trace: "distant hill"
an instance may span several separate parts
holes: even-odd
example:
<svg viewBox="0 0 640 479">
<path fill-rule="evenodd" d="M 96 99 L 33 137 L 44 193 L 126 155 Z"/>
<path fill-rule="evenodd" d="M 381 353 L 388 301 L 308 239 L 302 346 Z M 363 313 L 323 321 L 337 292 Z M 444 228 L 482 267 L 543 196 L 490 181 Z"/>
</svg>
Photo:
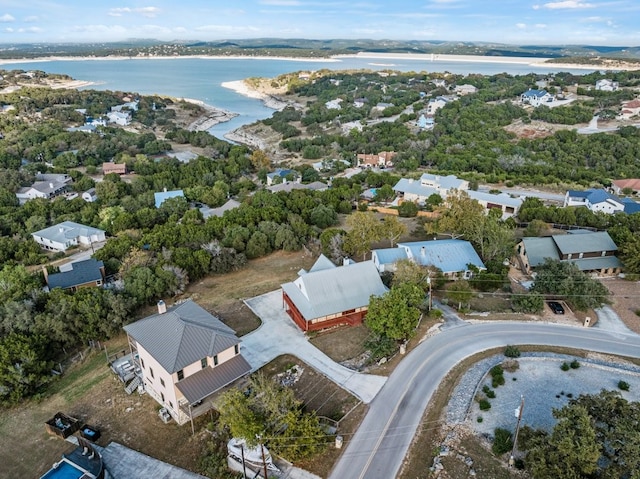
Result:
<svg viewBox="0 0 640 479">
<path fill-rule="evenodd" d="M 444 41 L 414 41 L 358 39 L 354 40 L 340 39 L 323 40 L 299 39 L 259 38 L 255 39 L 209 41 L 187 40 L 164 42 L 151 39 L 135 39 L 111 43 L 11 44 L 0 45 L 0 58 L 6 59 L 57 56 L 107 56 L 218 55 L 241 55 L 323 57 L 340 54 L 353 54 L 359 52 L 437 54 L 456 54 L 490 56 L 512 56 L 561 59 L 566 58 L 606 58 L 635 60 L 640 59 L 640 47 L 583 45 L 511 45 L 495 43 L 456 42 Z"/>
</svg>

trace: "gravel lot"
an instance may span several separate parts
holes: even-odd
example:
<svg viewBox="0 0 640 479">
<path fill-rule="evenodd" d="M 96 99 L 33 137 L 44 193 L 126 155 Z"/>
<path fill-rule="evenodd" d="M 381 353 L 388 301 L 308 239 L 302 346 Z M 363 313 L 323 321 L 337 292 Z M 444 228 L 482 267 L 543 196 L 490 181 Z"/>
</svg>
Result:
<svg viewBox="0 0 640 479">
<path fill-rule="evenodd" d="M 623 380 L 630 384 L 630 391 L 620 391 L 625 399 L 632 401 L 640 401 L 640 367 L 626 364 L 622 365 L 596 359 L 588 359 L 556 354 L 536 353 L 527 353 L 518 359 L 520 367 L 515 373 L 504 372 L 505 384 L 495 389 L 496 397 L 490 400 L 491 410 L 480 412 L 478 402 L 473 400 L 477 393 L 482 394 L 482 388 L 486 383 L 491 388 L 491 378 L 487 373 L 493 365 L 501 363 L 505 358 L 500 354 L 477 363 L 467 372 L 454 391 L 447 410 L 447 420 L 449 424 L 466 422 L 468 426 L 479 434 L 493 436 L 494 429 L 498 427 L 513 430 L 516 424 L 515 410 L 520 405 L 521 395 L 526 400 L 521 424 L 550 430 L 556 422 L 551 413 L 553 408 L 560 408 L 567 404 L 571 394 L 574 398 L 581 394 L 599 393 L 601 389 L 618 390 L 618 381 Z M 580 364 L 580 368 L 563 371 L 559 368 L 563 362 L 572 362 L 576 358 Z M 484 419 L 481 423 L 476 422 L 479 415 Z"/>
</svg>

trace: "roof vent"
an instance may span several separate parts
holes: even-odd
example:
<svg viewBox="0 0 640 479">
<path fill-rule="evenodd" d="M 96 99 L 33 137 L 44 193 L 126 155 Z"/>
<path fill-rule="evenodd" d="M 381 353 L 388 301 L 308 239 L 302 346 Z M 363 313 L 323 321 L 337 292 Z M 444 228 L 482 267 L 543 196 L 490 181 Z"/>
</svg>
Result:
<svg viewBox="0 0 640 479">
<path fill-rule="evenodd" d="M 422 256 L 426 256 L 426 247 L 424 246 L 422 246 L 420 250 Z"/>
<path fill-rule="evenodd" d="M 163 300 L 159 300 L 157 304 L 158 310 L 158 314 L 162 314 L 166 313 L 167 307 L 166 309 L 166 304 Z"/>
</svg>

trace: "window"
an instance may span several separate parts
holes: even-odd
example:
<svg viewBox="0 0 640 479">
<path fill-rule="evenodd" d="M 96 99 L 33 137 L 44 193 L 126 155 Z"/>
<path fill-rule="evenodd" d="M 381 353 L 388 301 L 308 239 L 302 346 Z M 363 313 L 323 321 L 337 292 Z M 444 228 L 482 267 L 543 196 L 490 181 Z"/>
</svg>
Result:
<svg viewBox="0 0 640 479">
<path fill-rule="evenodd" d="M 163 403 L 165 402 L 165 398 L 163 393 L 161 391 L 160 396 L 161 394 L 161 399 Z"/>
<path fill-rule="evenodd" d="M 206 368 L 208 364 L 208 361 L 206 357 L 201 360 L 201 365 L 202 369 Z"/>
<path fill-rule="evenodd" d="M 580 254 L 579 252 L 579 259 L 582 259 L 584 255 L 585 254 L 581 252 Z"/>
<path fill-rule="evenodd" d="M 160 382 L 163 387 L 165 387 L 165 383 L 163 379 L 164 378 L 160 378 Z"/>
<path fill-rule="evenodd" d="M 177 373 L 177 375 L 178 381 L 182 380 L 184 378 L 184 374 L 183 370 L 179 370 Z"/>
<path fill-rule="evenodd" d="M 144 369 L 145 367 L 144 361 L 141 357 L 140 359 L 142 368 Z"/>
<path fill-rule="evenodd" d="M 218 364 L 218 357 L 216 354 L 213 358 L 214 364 L 214 366 L 217 366 Z"/>
<path fill-rule="evenodd" d="M 239 354 L 239 345 L 236 344 L 234 347 L 234 352 L 236 355 Z"/>
<path fill-rule="evenodd" d="M 169 401 L 170 408 L 173 409 L 174 409 L 174 407 L 171 401 Z"/>
<path fill-rule="evenodd" d="M 151 377 L 154 378 L 155 378 L 154 373 L 152 368 L 150 367 L 149 369 Z"/>
</svg>

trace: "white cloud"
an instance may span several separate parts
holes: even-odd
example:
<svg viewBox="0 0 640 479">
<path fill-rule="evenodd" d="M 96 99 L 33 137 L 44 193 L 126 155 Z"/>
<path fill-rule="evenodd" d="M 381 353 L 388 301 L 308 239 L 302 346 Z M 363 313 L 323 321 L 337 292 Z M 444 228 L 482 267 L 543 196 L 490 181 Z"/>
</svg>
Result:
<svg viewBox="0 0 640 479">
<path fill-rule="evenodd" d="M 522 29 L 526 29 L 527 25 L 524 23 L 517 23 L 516 26 L 517 28 Z"/>
<path fill-rule="evenodd" d="M 543 8 L 552 9 L 574 9 L 593 8 L 596 6 L 590 3 L 586 3 L 582 0 L 566 0 L 562 1 L 556 2 L 551 2 L 543 4 Z"/>
<path fill-rule="evenodd" d="M 205 26 L 196 27 L 195 30 L 202 32 L 222 32 L 226 33 L 247 32 L 257 32 L 261 31 L 258 28 L 249 26 L 244 26 L 240 27 L 228 25 L 203 25 Z"/>
<path fill-rule="evenodd" d="M 139 14 L 148 18 L 152 18 L 156 16 L 160 11 L 160 9 L 156 7 L 150 6 L 148 7 L 133 8 L 127 7 L 113 8 L 109 10 L 108 14 L 109 16 L 120 17 L 126 14 Z"/>
<path fill-rule="evenodd" d="M 2 30 L 6 33 L 13 33 L 14 31 L 14 29 L 10 27 L 7 27 Z"/>
<path fill-rule="evenodd" d="M 535 24 L 535 27 L 540 29 L 544 29 L 547 28 L 547 24 L 541 23 L 537 23 L 539 24 Z"/>
<path fill-rule="evenodd" d="M 7 23 L 16 21 L 15 20 L 15 18 L 11 15 L 7 13 L 1 16 L 0 17 L 0 22 Z"/>
<path fill-rule="evenodd" d="M 41 33 L 43 30 L 41 28 L 33 26 L 34 27 L 20 28 L 19 27 L 18 32 L 21 33 Z"/>
<path fill-rule="evenodd" d="M 24 22 L 28 22 L 27 23 L 39 21 L 39 17 L 34 15 L 30 16 L 28 16 L 24 18 Z"/>
</svg>

